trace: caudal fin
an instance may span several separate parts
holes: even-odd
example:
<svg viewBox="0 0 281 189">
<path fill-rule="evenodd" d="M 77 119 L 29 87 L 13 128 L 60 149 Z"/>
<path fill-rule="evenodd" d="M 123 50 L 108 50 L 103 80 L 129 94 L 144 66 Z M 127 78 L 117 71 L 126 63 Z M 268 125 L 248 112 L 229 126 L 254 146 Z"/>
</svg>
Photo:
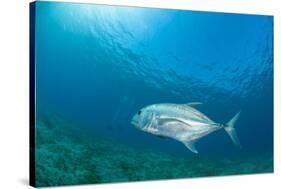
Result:
<svg viewBox="0 0 281 189">
<path fill-rule="evenodd" d="M 235 129 L 235 124 L 238 119 L 240 115 L 240 112 L 238 112 L 225 126 L 224 128 L 225 130 L 228 134 L 233 142 L 237 147 L 241 148 L 241 145 Z"/>
</svg>

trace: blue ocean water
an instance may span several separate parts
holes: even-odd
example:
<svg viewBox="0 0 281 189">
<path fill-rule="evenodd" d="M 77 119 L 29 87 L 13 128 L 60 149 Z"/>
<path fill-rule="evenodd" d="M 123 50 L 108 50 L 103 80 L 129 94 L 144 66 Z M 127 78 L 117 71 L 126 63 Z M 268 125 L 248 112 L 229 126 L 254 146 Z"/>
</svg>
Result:
<svg viewBox="0 0 281 189">
<path fill-rule="evenodd" d="M 102 138 L 117 141 L 121 144 L 140 152 L 147 150 L 157 153 L 169 154 L 174 157 L 187 158 L 200 158 L 229 159 L 233 158 L 246 159 L 250 157 L 273 156 L 273 16 L 234 14 L 128 7 L 67 3 L 36 2 L 36 97 L 37 119 L 41 118 L 40 112 L 51 112 L 72 123 L 63 127 L 64 131 L 73 127 L 79 130 L 75 133 L 78 137 L 80 132 L 91 137 L 98 136 Z M 235 148 L 226 132 L 222 129 L 203 138 L 196 144 L 200 155 L 193 154 L 180 142 L 173 140 L 164 140 L 140 131 L 133 127 L 130 123 L 132 116 L 141 108 L 150 104 L 163 103 L 176 103 L 183 104 L 190 102 L 203 102 L 197 108 L 210 118 L 219 123 L 226 123 L 240 110 L 241 114 L 236 126 L 237 132 L 242 145 L 242 149 Z"/>
</svg>

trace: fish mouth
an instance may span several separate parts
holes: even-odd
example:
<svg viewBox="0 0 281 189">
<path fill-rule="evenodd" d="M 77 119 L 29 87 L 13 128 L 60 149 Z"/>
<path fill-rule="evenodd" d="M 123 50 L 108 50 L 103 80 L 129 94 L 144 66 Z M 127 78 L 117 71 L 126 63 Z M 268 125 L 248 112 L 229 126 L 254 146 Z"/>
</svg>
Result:
<svg viewBox="0 0 281 189">
<path fill-rule="evenodd" d="M 136 121 L 132 120 L 131 119 L 131 124 L 134 125 L 136 125 Z"/>
<path fill-rule="evenodd" d="M 135 126 L 139 125 L 138 124 L 138 122 L 136 116 L 134 116 L 131 121 L 131 124 Z"/>
</svg>

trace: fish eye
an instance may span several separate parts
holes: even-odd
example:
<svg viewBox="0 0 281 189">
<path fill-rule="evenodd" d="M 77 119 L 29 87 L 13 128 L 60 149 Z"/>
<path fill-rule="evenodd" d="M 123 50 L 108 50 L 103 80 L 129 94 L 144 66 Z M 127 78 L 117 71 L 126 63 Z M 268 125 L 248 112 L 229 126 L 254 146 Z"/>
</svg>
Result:
<svg viewBox="0 0 281 189">
<path fill-rule="evenodd" d="M 138 111 L 138 115 L 140 115 L 142 111 Z"/>
</svg>

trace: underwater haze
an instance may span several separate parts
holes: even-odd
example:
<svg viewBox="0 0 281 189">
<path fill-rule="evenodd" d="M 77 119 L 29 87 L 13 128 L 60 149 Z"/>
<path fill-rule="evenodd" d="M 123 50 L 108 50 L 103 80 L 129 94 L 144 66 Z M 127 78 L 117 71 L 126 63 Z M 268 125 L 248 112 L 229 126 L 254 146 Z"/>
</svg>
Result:
<svg viewBox="0 0 281 189">
<path fill-rule="evenodd" d="M 51 186 L 166 179 L 273 172 L 273 16 L 234 14 L 148 8 L 126 7 L 86 4 L 49 2 L 36 2 L 35 25 L 36 99 L 36 186 Z M 131 123 L 132 117 L 142 108 L 151 104 L 166 103 L 186 104 L 192 102 L 202 102 L 196 108 L 217 123 L 226 124 L 237 112 L 242 111 L 235 126 L 242 148 L 237 148 L 223 129 L 210 134 L 197 142 L 198 154 L 194 154 L 180 142 L 170 139 L 159 138 L 136 129 Z"/>
</svg>

